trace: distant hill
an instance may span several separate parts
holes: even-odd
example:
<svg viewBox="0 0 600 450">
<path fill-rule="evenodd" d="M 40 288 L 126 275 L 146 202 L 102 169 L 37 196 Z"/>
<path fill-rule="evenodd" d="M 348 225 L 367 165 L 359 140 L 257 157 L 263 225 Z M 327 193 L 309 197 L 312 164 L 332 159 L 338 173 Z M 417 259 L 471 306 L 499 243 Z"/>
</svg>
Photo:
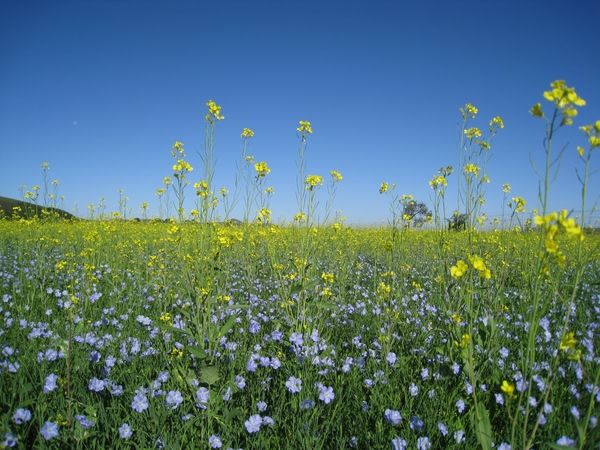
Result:
<svg viewBox="0 0 600 450">
<path fill-rule="evenodd" d="M 0 214 L 4 217 L 8 217 L 10 218 L 15 216 L 15 211 L 13 208 L 19 207 L 18 217 L 29 218 L 36 216 L 55 215 L 65 219 L 77 219 L 74 215 L 61 209 L 41 206 L 15 199 L 0 196 Z"/>
</svg>

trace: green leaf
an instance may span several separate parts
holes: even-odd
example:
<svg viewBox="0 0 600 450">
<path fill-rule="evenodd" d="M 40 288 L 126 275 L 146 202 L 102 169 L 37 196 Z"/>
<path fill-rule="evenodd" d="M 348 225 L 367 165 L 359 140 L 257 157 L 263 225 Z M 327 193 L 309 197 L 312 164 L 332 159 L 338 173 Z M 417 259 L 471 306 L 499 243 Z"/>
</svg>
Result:
<svg viewBox="0 0 600 450">
<path fill-rule="evenodd" d="M 482 449 L 487 450 L 492 450 L 492 436 L 491 425 L 488 411 L 482 403 L 477 403 L 471 414 L 471 417 L 478 441 Z"/>
<path fill-rule="evenodd" d="M 234 325 L 237 318 L 237 316 L 233 315 L 232 314 L 229 318 L 221 328 L 219 331 L 218 335 L 220 336 L 224 336 Z"/>
<path fill-rule="evenodd" d="M 200 369 L 200 381 L 209 385 L 213 385 L 217 383 L 220 378 L 219 371 L 217 366 L 205 366 Z"/>
<path fill-rule="evenodd" d="M 189 346 L 185 348 L 186 351 L 190 353 L 198 359 L 202 360 L 207 358 L 206 352 L 202 349 L 196 346 Z"/>
</svg>

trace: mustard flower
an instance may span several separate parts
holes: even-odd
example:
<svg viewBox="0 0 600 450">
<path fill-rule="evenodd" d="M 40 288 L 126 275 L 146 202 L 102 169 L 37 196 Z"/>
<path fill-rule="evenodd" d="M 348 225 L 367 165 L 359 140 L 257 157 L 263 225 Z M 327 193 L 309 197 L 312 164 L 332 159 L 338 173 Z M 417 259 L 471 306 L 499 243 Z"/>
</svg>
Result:
<svg viewBox="0 0 600 450">
<path fill-rule="evenodd" d="M 480 129 L 476 127 L 472 127 L 464 130 L 464 134 L 470 139 L 478 138 L 482 136 L 482 133 Z"/>
<path fill-rule="evenodd" d="M 388 191 L 389 189 L 389 184 L 385 181 L 381 183 L 379 190 L 380 194 L 382 194 Z"/>
<path fill-rule="evenodd" d="M 301 121 L 303 120 L 299 121 L 299 126 L 297 127 L 297 131 L 301 133 L 303 136 L 307 134 L 312 134 L 313 132 L 311 124 L 311 122 L 307 121 Z"/>
<path fill-rule="evenodd" d="M 217 105 L 213 100 L 209 100 L 206 104 L 207 108 L 208 106 L 208 111 L 205 117 L 206 120 L 211 123 L 215 120 L 219 121 L 224 119 L 224 117 L 221 113 L 221 106 Z"/>
<path fill-rule="evenodd" d="M 264 177 L 271 172 L 271 170 L 268 166 L 266 162 L 262 161 L 261 162 L 257 162 L 254 166 L 257 178 L 262 178 Z"/>
<path fill-rule="evenodd" d="M 330 172 L 333 182 L 338 182 L 342 180 L 343 178 L 342 174 L 339 171 L 335 170 L 331 170 Z"/>
<path fill-rule="evenodd" d="M 308 175 L 305 180 L 306 188 L 307 190 L 311 190 L 311 191 L 316 187 L 323 184 L 323 180 L 322 176 L 316 175 Z"/>
<path fill-rule="evenodd" d="M 478 108 L 476 108 L 473 104 L 469 103 L 466 103 L 460 110 L 463 119 L 465 119 L 469 116 L 474 119 L 478 112 Z"/>
<path fill-rule="evenodd" d="M 255 134 L 254 131 L 248 128 L 244 128 L 241 133 L 241 137 L 244 138 L 250 138 L 254 137 Z"/>
</svg>

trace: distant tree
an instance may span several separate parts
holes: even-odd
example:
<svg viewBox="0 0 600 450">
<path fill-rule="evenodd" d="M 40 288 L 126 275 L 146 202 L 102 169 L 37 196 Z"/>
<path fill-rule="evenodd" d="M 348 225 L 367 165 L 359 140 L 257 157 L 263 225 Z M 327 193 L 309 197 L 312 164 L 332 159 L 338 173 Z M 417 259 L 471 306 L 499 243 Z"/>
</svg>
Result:
<svg viewBox="0 0 600 450">
<path fill-rule="evenodd" d="M 431 212 L 425 203 L 413 200 L 411 200 L 404 203 L 403 212 L 402 212 L 404 221 L 407 225 L 411 224 L 416 227 L 421 227 L 425 223 L 431 220 L 432 214 Z"/>
<path fill-rule="evenodd" d="M 448 221 L 448 229 L 451 231 L 459 231 L 466 230 L 467 224 L 467 214 L 461 213 L 455 210 L 452 216 Z"/>
</svg>

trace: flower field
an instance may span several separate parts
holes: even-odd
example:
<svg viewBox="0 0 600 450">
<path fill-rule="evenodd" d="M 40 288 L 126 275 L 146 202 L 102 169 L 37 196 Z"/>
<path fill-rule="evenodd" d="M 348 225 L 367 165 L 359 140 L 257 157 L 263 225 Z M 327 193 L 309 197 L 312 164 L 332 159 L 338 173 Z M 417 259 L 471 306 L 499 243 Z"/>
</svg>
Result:
<svg viewBox="0 0 600 450">
<path fill-rule="evenodd" d="M 550 212 L 547 207 L 552 136 L 560 127 L 569 126 L 583 100 L 562 82 L 555 82 L 544 95 L 554 112 L 546 116 L 540 103 L 531 108 L 532 116 L 546 121 L 546 175 L 541 179 L 540 209 L 526 221 L 526 201 L 520 197 L 506 198 L 511 226 L 484 228 L 481 207 L 487 181 L 485 166 L 493 135 L 505 126 L 500 116 L 491 119 L 487 137 L 471 123 L 478 111 L 471 103 L 461 108 L 460 181 L 464 211 L 462 228 L 448 229 L 445 196 L 452 167 L 442 168 L 429 182 L 434 197 L 433 212 L 422 220 L 429 225 L 419 229 L 402 207 L 412 204 L 412 196 L 395 194 L 395 185 L 383 181 L 378 191 L 391 198 L 389 227 L 355 228 L 329 217 L 340 173 L 332 170 L 328 201 L 320 212 L 316 195 L 325 182 L 322 176 L 304 174 L 306 144 L 313 128 L 307 120 L 299 123 L 297 214 L 290 225 L 273 224 L 269 207 L 268 163 L 254 161 L 246 151 L 253 130 L 244 129 L 239 181 L 244 220 L 236 223 L 215 220 L 229 217 L 226 203 L 220 216 L 217 209 L 227 194 L 214 194 L 213 138 L 217 122 L 223 119 L 220 106 L 209 101 L 203 179 L 195 184 L 197 207 L 187 212 L 183 197 L 192 168 L 179 141 L 173 146 L 174 170 L 159 194 L 162 212 L 172 220 L 127 221 L 123 211 L 101 220 L 0 219 L 0 446 L 23 448 L 190 448 L 277 449 L 592 448 L 600 441 L 600 341 L 600 235 L 579 225 L 566 211 Z M 581 211 L 584 216 L 589 156 L 599 144 L 600 123 L 582 128 L 591 146 L 577 149 L 584 164 Z"/>
</svg>

